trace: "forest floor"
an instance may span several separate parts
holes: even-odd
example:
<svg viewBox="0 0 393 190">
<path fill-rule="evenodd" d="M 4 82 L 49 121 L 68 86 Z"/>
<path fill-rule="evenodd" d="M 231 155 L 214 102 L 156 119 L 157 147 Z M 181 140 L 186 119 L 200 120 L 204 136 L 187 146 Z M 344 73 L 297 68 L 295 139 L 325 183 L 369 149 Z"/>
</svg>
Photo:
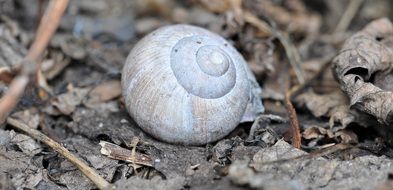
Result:
<svg viewBox="0 0 393 190">
<path fill-rule="evenodd" d="M 392 109 L 393 27 L 389 20 L 393 20 L 392 1 L 387 0 L 164 0 L 70 0 L 57 29 L 40 58 L 40 74 L 32 77 L 17 105 L 0 126 L 0 189 L 96 189 L 97 185 L 82 173 L 80 169 L 62 155 L 30 133 L 21 131 L 18 127 L 24 124 L 58 142 L 118 189 L 335 189 L 393 189 L 393 166 L 392 129 L 393 113 Z M 121 93 L 121 72 L 127 56 L 135 44 L 145 35 L 161 26 L 179 23 L 190 24 L 202 27 L 219 34 L 230 42 L 244 57 L 262 89 L 261 98 L 266 111 L 253 122 L 242 123 L 224 139 L 202 146 L 184 146 L 165 143 L 155 139 L 141 130 L 127 113 Z M 16 81 L 21 69 L 29 69 L 24 61 L 31 49 L 36 36 L 48 34 L 36 32 L 50 0 L 0 0 L 0 95 L 4 98 L 9 91 L 11 80 Z M 117 151 L 126 155 L 108 157 L 108 151 Z M 8 114 L 0 112 L 0 117 Z"/>
</svg>

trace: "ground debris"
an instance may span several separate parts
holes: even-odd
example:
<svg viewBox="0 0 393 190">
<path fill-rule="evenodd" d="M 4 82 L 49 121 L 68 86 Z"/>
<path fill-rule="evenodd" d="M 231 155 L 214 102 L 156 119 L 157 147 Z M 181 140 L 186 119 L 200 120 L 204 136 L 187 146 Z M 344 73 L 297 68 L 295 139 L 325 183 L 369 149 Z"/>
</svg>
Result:
<svg viewBox="0 0 393 190">
<path fill-rule="evenodd" d="M 348 189 L 356 188 L 363 189 L 373 189 L 388 179 L 388 176 L 393 169 L 393 162 L 384 156 L 380 157 L 370 155 L 358 157 L 352 160 L 343 161 L 335 159 L 329 160 L 320 157 L 308 159 L 291 159 L 303 155 L 307 155 L 307 153 L 296 149 L 283 141 L 278 141 L 274 146 L 260 150 L 259 152 L 255 154 L 251 162 L 247 160 L 239 160 L 230 165 L 228 177 L 235 183 L 239 185 L 247 185 L 253 188 L 262 189 L 269 189 L 273 188 L 286 189 L 314 189 L 318 188 L 333 189 L 339 189 L 343 188 Z M 289 159 L 289 161 L 280 162 L 280 160 Z"/>
<path fill-rule="evenodd" d="M 184 179 L 184 178 L 179 176 L 179 177 L 172 178 L 165 180 L 161 179 L 160 177 L 156 177 L 150 180 L 138 178 L 139 177 L 132 177 L 128 179 L 121 180 L 119 181 L 115 184 L 118 189 L 138 190 L 141 189 L 151 190 L 170 189 L 182 189 L 185 184 Z"/>
<path fill-rule="evenodd" d="M 28 87 L 15 111 L 9 114 L 14 118 L 60 143 L 118 189 L 297 189 L 385 189 L 391 184 L 393 150 L 387 143 L 393 144 L 393 129 L 388 130 L 392 120 L 390 100 L 392 88 L 393 49 L 392 26 L 387 19 L 380 19 L 361 29 L 372 20 L 385 17 L 393 20 L 392 2 L 388 0 L 327 0 L 312 1 L 292 0 L 175 0 L 116 0 L 71 0 L 58 29 L 39 59 L 41 69 L 39 74 L 32 73 Z M 121 71 L 128 54 L 138 40 L 158 27 L 179 23 L 196 25 L 215 32 L 229 41 L 242 55 L 255 75 L 252 86 L 263 86 L 263 91 L 256 89 L 252 95 L 252 103 L 263 98 L 265 113 L 254 120 L 254 115 L 246 114 L 243 122 L 233 132 L 223 139 L 204 146 L 186 146 L 163 143 L 142 131 L 130 117 L 125 109 L 120 87 Z M 92 189 L 97 188 L 72 163 L 45 145 L 18 131 L 11 130 L 11 124 L 2 124 L 0 128 L 0 189 Z M 0 0 L 0 97 L 9 91 L 9 83 L 15 75 L 23 72 L 26 50 L 32 45 L 37 25 L 44 14 L 43 9 L 52 1 L 32 0 Z M 289 119 L 284 100 L 287 90 L 300 85 L 301 89 L 290 97 L 297 115 L 301 137 L 297 149 L 290 145 Z M 114 159 L 100 153 L 100 148 L 109 155 L 119 152 L 124 159 Z M 353 4 L 358 4 L 350 15 L 346 14 Z"/>
<path fill-rule="evenodd" d="M 69 115 L 74 112 L 76 108 L 80 105 L 88 93 L 90 89 L 88 88 L 74 88 L 72 85 L 68 87 L 69 91 L 67 93 L 61 94 L 51 100 L 51 104 L 46 108 L 46 112 L 49 114 L 56 115 L 64 114 L 65 115 Z"/>
</svg>

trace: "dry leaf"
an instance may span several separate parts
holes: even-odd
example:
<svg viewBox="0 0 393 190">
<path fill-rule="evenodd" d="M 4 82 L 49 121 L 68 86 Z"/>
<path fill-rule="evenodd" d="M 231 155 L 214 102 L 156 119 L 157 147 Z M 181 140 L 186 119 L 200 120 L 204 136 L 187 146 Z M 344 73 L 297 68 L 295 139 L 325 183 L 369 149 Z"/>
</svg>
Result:
<svg viewBox="0 0 393 190">
<path fill-rule="evenodd" d="M 77 106 L 81 104 L 83 99 L 85 98 L 89 90 L 89 88 L 75 88 L 71 89 L 66 93 L 60 95 L 56 97 L 51 101 L 51 105 L 48 107 L 52 107 L 56 109 L 63 114 L 68 115 L 69 115 L 75 110 Z"/>
<path fill-rule="evenodd" d="M 306 93 L 302 94 L 297 97 L 296 102 L 301 105 L 305 105 L 306 108 L 311 111 L 312 114 L 317 117 L 321 117 L 323 116 L 328 117 L 333 109 L 341 105 L 346 105 L 347 103 L 347 99 L 343 93 L 339 91 L 335 91 L 331 93 L 327 94 L 317 94 L 313 91 L 309 91 Z"/>
<path fill-rule="evenodd" d="M 346 41 L 341 51 L 334 60 L 334 68 L 335 74 L 341 85 L 342 90 L 350 97 L 350 106 L 361 111 L 374 116 L 380 123 L 388 125 L 393 123 L 393 93 L 391 90 L 393 86 L 390 79 L 392 74 L 393 62 L 393 24 L 385 18 L 373 21 L 362 30 L 354 35 Z M 376 78 L 381 84 L 376 83 Z M 384 80 L 384 78 L 389 80 Z"/>
<path fill-rule="evenodd" d="M 99 100 L 103 102 L 114 99 L 120 96 L 121 94 L 121 86 L 120 81 L 116 80 L 112 80 L 100 84 L 93 89 L 89 94 L 90 99 L 91 98 L 94 98 L 95 95 Z"/>
<path fill-rule="evenodd" d="M 32 128 L 37 129 L 38 126 L 40 122 L 40 117 L 37 109 L 35 108 L 32 108 L 17 112 L 16 112 L 12 114 L 12 117 L 17 119 L 28 125 L 28 126 Z"/>
<path fill-rule="evenodd" d="M 303 138 L 308 139 L 314 139 L 321 138 L 325 136 L 326 133 L 327 135 L 327 129 L 321 127 L 313 126 L 314 127 L 310 127 L 304 130 L 302 134 Z"/>
<path fill-rule="evenodd" d="M 348 130 L 341 130 L 335 133 L 336 138 L 340 138 L 337 140 L 342 143 L 358 143 L 358 138 L 356 134 L 352 131 Z"/>
</svg>

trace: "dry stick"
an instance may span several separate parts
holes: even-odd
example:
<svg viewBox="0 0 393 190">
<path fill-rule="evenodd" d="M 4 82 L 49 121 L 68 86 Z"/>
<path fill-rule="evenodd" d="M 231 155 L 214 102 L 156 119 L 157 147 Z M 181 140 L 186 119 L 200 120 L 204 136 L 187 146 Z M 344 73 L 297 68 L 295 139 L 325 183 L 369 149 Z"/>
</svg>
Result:
<svg viewBox="0 0 393 190">
<path fill-rule="evenodd" d="M 300 124 L 299 124 L 295 108 L 294 107 L 291 102 L 291 98 L 290 98 L 292 93 L 298 90 L 300 86 L 299 85 L 292 87 L 286 94 L 285 98 L 285 102 L 290 116 L 290 122 L 292 138 L 292 143 L 295 148 L 300 149 L 301 147 L 301 141 Z"/>
<path fill-rule="evenodd" d="M 16 105 L 18 102 L 20 98 L 23 93 L 24 89 L 28 83 L 28 77 L 26 76 L 20 76 L 15 78 L 11 84 L 9 89 L 0 101 L 0 123 L 4 123 L 5 120 L 12 110 Z"/>
<path fill-rule="evenodd" d="M 292 143 L 294 147 L 300 149 L 301 145 L 301 141 L 300 126 L 295 109 L 291 102 L 291 94 L 296 91 L 297 91 L 299 86 L 294 86 L 296 87 L 291 88 L 286 94 L 285 102 L 289 113 L 292 138 Z M 280 34 L 276 35 L 284 47 L 290 63 L 295 72 L 295 74 L 297 77 L 298 81 L 301 85 L 305 83 L 304 71 L 303 70 L 300 65 L 300 57 L 297 51 L 289 41 L 288 39 Z"/>
<path fill-rule="evenodd" d="M 1 98 L 0 103 L 0 124 L 5 122 L 5 120 L 9 114 L 18 103 L 28 83 L 30 75 L 36 73 L 40 67 L 37 63 L 40 57 L 43 53 L 54 33 L 59 24 L 61 17 L 65 10 L 68 4 L 68 0 L 52 0 L 49 4 L 45 14 L 41 21 L 40 25 L 37 31 L 36 37 L 25 58 L 23 67 L 21 75 L 11 82 L 10 88 L 6 94 Z"/>
<path fill-rule="evenodd" d="M 37 31 L 36 37 L 33 43 L 28 52 L 27 57 L 28 58 L 34 61 L 37 61 L 45 50 L 49 42 L 56 30 L 59 24 L 61 18 L 67 6 L 68 2 L 68 0 L 52 0 L 49 4 L 45 13 L 45 14 L 41 20 L 41 23 Z"/>
<path fill-rule="evenodd" d="M 363 0 L 351 0 L 344 13 L 341 19 L 335 29 L 334 33 L 343 32 L 345 32 L 356 14 L 358 11 L 363 2 Z"/>
<path fill-rule="evenodd" d="M 109 189 L 113 186 L 112 185 L 99 175 L 95 170 L 91 168 L 81 160 L 71 153 L 64 147 L 36 129 L 31 128 L 25 124 L 17 120 L 10 117 L 7 118 L 7 123 L 22 131 L 26 133 L 30 136 L 44 143 L 62 155 L 72 163 L 85 175 L 100 189 Z"/>
</svg>

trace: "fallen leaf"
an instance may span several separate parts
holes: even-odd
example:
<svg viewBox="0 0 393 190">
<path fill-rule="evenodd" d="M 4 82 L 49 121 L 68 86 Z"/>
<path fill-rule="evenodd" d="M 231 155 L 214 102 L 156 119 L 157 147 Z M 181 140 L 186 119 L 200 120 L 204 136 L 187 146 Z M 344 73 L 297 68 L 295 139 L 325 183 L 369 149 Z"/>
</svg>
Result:
<svg viewBox="0 0 393 190">
<path fill-rule="evenodd" d="M 67 92 L 63 94 L 58 95 L 58 96 L 51 100 L 51 105 L 48 107 L 52 107 L 52 106 L 60 112 L 65 115 L 70 115 L 75 110 L 77 106 L 81 104 L 83 99 L 85 98 L 88 93 L 90 89 L 88 88 L 75 88 L 71 89 Z M 46 110 L 50 110 L 49 108 Z"/>
<path fill-rule="evenodd" d="M 100 84 L 93 89 L 89 94 L 89 98 L 95 99 L 96 97 L 100 99 L 98 100 L 104 102 L 106 101 L 114 99 L 120 96 L 121 94 L 121 86 L 120 81 L 116 80 L 112 80 Z"/>
<path fill-rule="evenodd" d="M 36 129 L 37 129 L 38 126 L 40 122 L 40 117 L 37 109 L 35 108 L 32 108 L 13 113 L 12 116 L 13 117 L 21 121 L 26 124 L 30 127 Z"/>
<path fill-rule="evenodd" d="M 349 98 L 351 107 L 371 115 L 375 116 L 378 121 L 382 124 L 388 125 L 393 123 L 393 92 L 389 90 L 393 88 L 392 84 L 390 79 L 384 80 L 381 78 L 391 78 L 393 66 L 393 24 L 387 18 L 383 18 L 374 21 L 369 24 L 360 31 L 347 40 L 343 46 L 341 51 L 334 60 L 334 69 L 336 77 L 340 83 L 342 89 Z M 386 84 L 382 85 L 376 83 L 375 79 L 380 82 Z"/>
</svg>

